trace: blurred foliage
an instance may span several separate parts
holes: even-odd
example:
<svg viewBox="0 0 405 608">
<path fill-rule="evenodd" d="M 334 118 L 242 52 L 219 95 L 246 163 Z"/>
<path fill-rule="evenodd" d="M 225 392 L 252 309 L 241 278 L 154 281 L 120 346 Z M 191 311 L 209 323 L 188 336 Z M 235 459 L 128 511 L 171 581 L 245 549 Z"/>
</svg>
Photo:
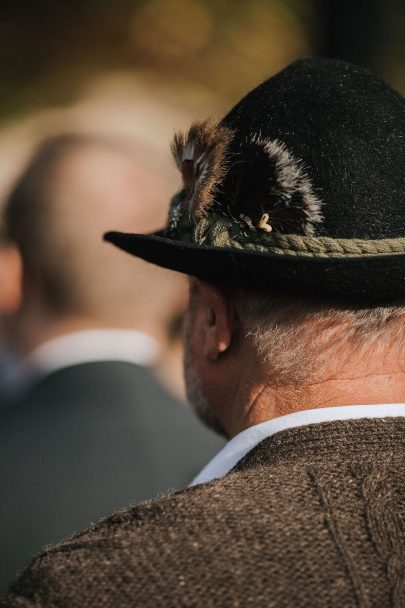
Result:
<svg viewBox="0 0 405 608">
<path fill-rule="evenodd" d="M 226 99 L 233 98 L 295 57 L 310 52 L 305 27 L 306 13 L 299 2 L 274 0 L 113 0 L 83 0 L 77 3 L 66 0 L 30 0 L 23 2 L 3 3 L 0 27 L 0 118 L 40 105 L 71 102 L 81 85 L 99 72 L 114 70 L 131 70 L 151 72 L 175 85 L 185 80 L 199 86 L 207 87 Z"/>
<path fill-rule="evenodd" d="M 321 41 L 325 20 L 320 5 L 332 8 L 327 17 L 335 17 L 332 9 L 347 4 L 348 20 L 355 17 L 351 8 L 356 2 L 318 0 L 113 0 L 43 0 L 2 1 L 0 27 L 0 119 L 42 106 L 68 103 L 74 100 L 83 85 L 99 73 L 123 70 L 152 75 L 176 88 L 186 82 L 193 86 L 208 89 L 225 102 L 233 101 L 245 91 L 295 58 L 328 49 L 328 44 Z M 402 85 L 402 66 L 405 58 L 403 45 L 392 47 L 391 57 L 386 58 L 386 71 L 398 86 Z M 405 40 L 403 13 L 395 20 L 398 40 Z M 399 0 L 367 0 L 377 5 L 377 13 L 394 2 L 404 4 Z M 367 2 L 363 1 L 366 10 L 357 11 L 359 19 L 366 23 Z M 359 26 L 352 21 L 353 36 L 358 38 Z M 344 30 L 336 35 L 345 37 Z M 342 12 L 342 24 L 347 19 Z"/>
</svg>

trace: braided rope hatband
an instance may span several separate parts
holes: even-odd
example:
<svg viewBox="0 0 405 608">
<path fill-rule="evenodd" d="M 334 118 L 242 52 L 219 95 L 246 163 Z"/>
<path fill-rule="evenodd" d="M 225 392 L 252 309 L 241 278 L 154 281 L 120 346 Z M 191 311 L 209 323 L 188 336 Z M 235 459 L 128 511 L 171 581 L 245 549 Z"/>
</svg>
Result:
<svg viewBox="0 0 405 608">
<path fill-rule="evenodd" d="M 315 237 L 275 233 L 253 232 L 246 228 L 247 233 L 241 225 L 230 218 L 216 213 L 212 213 L 192 223 L 183 219 L 179 224 L 176 237 L 185 242 L 192 242 L 200 246 L 241 249 L 266 253 L 312 257 L 336 258 L 357 257 L 369 257 L 385 255 L 405 255 L 405 238 L 399 238 L 372 240 L 350 239 L 337 239 L 326 237 Z"/>
</svg>

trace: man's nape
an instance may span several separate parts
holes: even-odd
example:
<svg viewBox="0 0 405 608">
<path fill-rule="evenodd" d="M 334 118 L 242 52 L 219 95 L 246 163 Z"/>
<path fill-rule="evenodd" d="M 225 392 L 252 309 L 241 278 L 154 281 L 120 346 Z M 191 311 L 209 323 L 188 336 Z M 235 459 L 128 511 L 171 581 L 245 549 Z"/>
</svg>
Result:
<svg viewBox="0 0 405 608">
<path fill-rule="evenodd" d="M 390 316 L 386 307 L 361 308 L 350 303 L 336 307 L 329 301 L 319 301 L 291 296 L 277 297 L 255 291 L 225 290 L 205 282 L 192 279 L 191 290 L 191 309 L 186 351 L 190 360 L 186 367 L 189 398 L 199 412 L 201 400 L 205 403 L 206 417 L 219 421 L 229 437 L 233 437 L 245 429 L 280 416 L 307 409 L 358 404 L 401 403 L 405 397 L 405 309 L 399 301 Z"/>
</svg>

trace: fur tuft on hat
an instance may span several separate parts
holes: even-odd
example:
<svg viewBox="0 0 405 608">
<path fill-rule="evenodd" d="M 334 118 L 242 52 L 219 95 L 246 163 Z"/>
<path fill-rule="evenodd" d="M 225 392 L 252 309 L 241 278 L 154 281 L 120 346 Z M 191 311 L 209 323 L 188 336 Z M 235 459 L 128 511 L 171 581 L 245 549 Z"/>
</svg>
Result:
<svg viewBox="0 0 405 608">
<path fill-rule="evenodd" d="M 218 197 L 217 208 L 245 221 L 250 227 L 267 232 L 293 233 L 311 236 L 316 234 L 317 225 L 322 221 L 321 200 L 315 193 L 302 161 L 297 159 L 288 150 L 285 144 L 276 139 L 265 138 L 255 133 L 249 141 L 241 145 L 239 157 L 229 170 L 230 174 L 225 176 L 223 190 L 226 194 Z"/>
<path fill-rule="evenodd" d="M 227 167 L 226 151 L 232 136 L 232 130 L 216 124 L 210 119 L 193 123 L 187 134 L 177 133 L 174 138 L 171 147 L 174 158 L 182 176 L 184 189 L 184 198 L 190 214 L 196 217 L 202 217 L 213 203 L 217 185 L 221 182 Z"/>
</svg>

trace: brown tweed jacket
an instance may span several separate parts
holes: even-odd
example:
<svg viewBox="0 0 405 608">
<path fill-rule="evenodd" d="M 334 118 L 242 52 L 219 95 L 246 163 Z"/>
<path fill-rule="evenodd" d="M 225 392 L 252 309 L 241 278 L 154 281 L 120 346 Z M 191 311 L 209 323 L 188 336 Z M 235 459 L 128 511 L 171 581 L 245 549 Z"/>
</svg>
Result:
<svg viewBox="0 0 405 608">
<path fill-rule="evenodd" d="M 0 602 L 1 608 L 192 607 L 255 607 L 366 608 L 405 607 L 405 418 L 329 422 L 284 431 L 264 441 L 241 461 L 235 470 L 222 479 L 122 511 L 80 534 L 47 550 L 21 575 L 8 596 Z"/>
</svg>

